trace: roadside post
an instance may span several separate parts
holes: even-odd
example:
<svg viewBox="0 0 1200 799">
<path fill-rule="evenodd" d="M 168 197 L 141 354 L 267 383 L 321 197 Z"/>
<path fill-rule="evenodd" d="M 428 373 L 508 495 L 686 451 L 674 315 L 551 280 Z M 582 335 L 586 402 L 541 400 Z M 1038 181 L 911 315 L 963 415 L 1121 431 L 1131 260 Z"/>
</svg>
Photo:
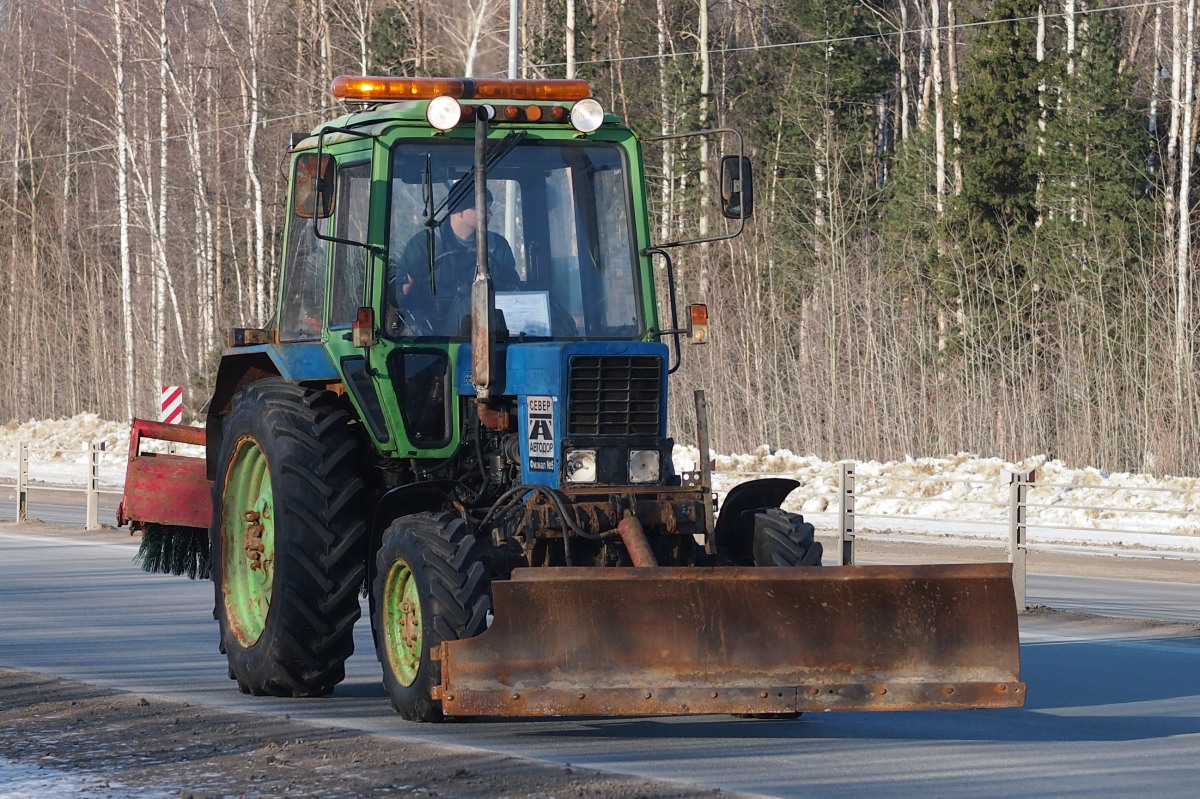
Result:
<svg viewBox="0 0 1200 799">
<path fill-rule="evenodd" d="M 100 456 L 105 448 L 104 442 L 92 442 L 89 448 L 89 471 L 86 486 L 86 513 L 85 530 L 92 530 L 99 529 L 100 525 L 98 516 L 99 496 L 99 480 Z"/>
<path fill-rule="evenodd" d="M 1026 612 L 1027 606 L 1026 581 L 1028 548 L 1027 541 L 1027 516 L 1028 490 L 1035 477 L 1035 471 L 1010 473 L 1009 488 L 1009 539 L 1007 549 L 1008 561 L 1013 564 L 1013 582 L 1016 604 L 1018 613 Z"/>
<path fill-rule="evenodd" d="M 16 491 L 17 495 L 17 523 L 25 523 L 28 519 L 28 475 L 29 445 L 27 441 L 21 441 L 19 445 Z"/>
<path fill-rule="evenodd" d="M 853 461 L 840 461 L 839 466 L 839 524 L 838 539 L 839 565 L 854 565 L 855 517 L 855 473 Z"/>
</svg>

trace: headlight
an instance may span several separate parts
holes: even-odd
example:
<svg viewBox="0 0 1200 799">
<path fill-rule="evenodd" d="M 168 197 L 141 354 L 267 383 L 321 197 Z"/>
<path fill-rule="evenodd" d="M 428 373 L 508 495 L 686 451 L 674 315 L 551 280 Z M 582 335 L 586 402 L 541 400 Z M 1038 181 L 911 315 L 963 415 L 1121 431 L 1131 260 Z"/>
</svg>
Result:
<svg viewBox="0 0 1200 799">
<path fill-rule="evenodd" d="M 660 453 L 656 450 L 632 450 L 629 456 L 629 479 L 631 483 L 654 483 L 659 481 L 660 475 Z"/>
<path fill-rule="evenodd" d="M 572 107 L 570 117 L 572 126 L 579 131 L 585 133 L 597 130 L 603 122 L 604 114 L 603 108 L 596 100 L 589 98 L 580 101 Z"/>
<path fill-rule="evenodd" d="M 597 478 L 595 450 L 570 450 L 565 453 L 564 460 L 564 475 L 566 481 L 576 483 L 595 483 Z"/>
<path fill-rule="evenodd" d="M 429 124 L 436 129 L 445 131 L 454 128 L 461 120 L 461 106 L 455 99 L 447 95 L 440 95 L 429 102 L 426 113 Z"/>
</svg>

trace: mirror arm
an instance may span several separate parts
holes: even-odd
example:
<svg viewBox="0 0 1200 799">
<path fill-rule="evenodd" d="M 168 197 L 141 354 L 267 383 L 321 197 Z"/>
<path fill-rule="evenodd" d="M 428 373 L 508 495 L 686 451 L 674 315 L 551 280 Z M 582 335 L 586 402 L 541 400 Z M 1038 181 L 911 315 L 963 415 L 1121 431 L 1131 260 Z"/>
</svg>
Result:
<svg viewBox="0 0 1200 799">
<path fill-rule="evenodd" d="M 321 176 L 324 137 L 329 133 L 341 133 L 362 138 L 376 138 L 376 134 L 365 132 L 351 128 L 332 126 L 325 126 L 317 134 L 317 181 L 315 205 L 317 210 L 323 208 L 322 196 L 326 190 L 332 191 L 332 187 L 326 187 Z M 347 239 L 322 233 L 318 226 L 319 214 L 314 213 L 312 218 L 313 224 L 313 233 L 315 238 L 337 244 L 362 247 L 371 253 L 381 257 L 385 255 L 387 249 L 380 245 Z M 336 175 L 336 163 L 334 171 Z"/>
<path fill-rule="evenodd" d="M 730 128 L 715 128 L 703 130 L 643 138 L 645 143 L 715 134 L 731 134 L 737 139 L 737 153 L 739 157 L 744 156 L 744 143 L 742 135 L 738 130 Z M 739 236 L 745 228 L 746 219 L 743 208 L 737 229 L 728 233 L 716 236 L 666 242 L 653 245 L 652 249 L 661 251 L 662 249 L 687 245 L 728 240 Z"/>
<path fill-rule="evenodd" d="M 668 292 L 668 300 L 671 322 L 670 329 L 658 331 L 659 336 L 671 335 L 673 343 L 673 356 L 668 374 L 673 374 L 678 370 L 681 364 L 681 358 L 680 335 L 686 331 L 679 327 L 676 297 L 676 288 L 672 260 L 669 253 L 657 247 L 650 247 L 642 251 L 642 255 L 651 257 L 657 255 L 663 257 L 666 263 L 666 272 Z"/>
</svg>

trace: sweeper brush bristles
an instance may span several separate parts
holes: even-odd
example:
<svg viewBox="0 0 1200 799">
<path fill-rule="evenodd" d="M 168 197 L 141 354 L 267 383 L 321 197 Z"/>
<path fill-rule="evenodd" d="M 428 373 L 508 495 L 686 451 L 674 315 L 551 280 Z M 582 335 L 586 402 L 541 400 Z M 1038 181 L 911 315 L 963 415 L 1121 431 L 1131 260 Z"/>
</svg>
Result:
<svg viewBox="0 0 1200 799">
<path fill-rule="evenodd" d="M 185 574 L 192 579 L 208 579 L 210 575 L 210 553 L 207 529 L 151 524 L 146 527 L 139 550 L 134 559 L 145 572 L 169 574 L 180 576 Z"/>
</svg>

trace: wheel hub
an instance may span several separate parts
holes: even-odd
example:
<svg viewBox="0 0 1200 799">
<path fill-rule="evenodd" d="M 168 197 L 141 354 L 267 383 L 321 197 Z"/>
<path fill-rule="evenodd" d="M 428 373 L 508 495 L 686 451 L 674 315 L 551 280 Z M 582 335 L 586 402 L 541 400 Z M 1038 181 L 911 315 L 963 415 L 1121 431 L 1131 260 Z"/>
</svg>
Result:
<svg viewBox="0 0 1200 799">
<path fill-rule="evenodd" d="M 402 685 L 409 686 L 415 681 L 422 657 L 423 643 L 423 622 L 416 581 L 411 570 L 403 561 L 398 561 L 392 565 L 388 574 L 384 600 L 384 640 L 388 662 L 392 672 Z"/>
<path fill-rule="evenodd" d="M 253 439 L 245 438 L 239 442 L 229 466 L 224 487 L 222 529 L 222 591 L 228 623 L 240 646 L 251 647 L 258 641 L 265 629 L 274 581 L 274 529 L 272 484 L 265 455 Z"/>
</svg>

